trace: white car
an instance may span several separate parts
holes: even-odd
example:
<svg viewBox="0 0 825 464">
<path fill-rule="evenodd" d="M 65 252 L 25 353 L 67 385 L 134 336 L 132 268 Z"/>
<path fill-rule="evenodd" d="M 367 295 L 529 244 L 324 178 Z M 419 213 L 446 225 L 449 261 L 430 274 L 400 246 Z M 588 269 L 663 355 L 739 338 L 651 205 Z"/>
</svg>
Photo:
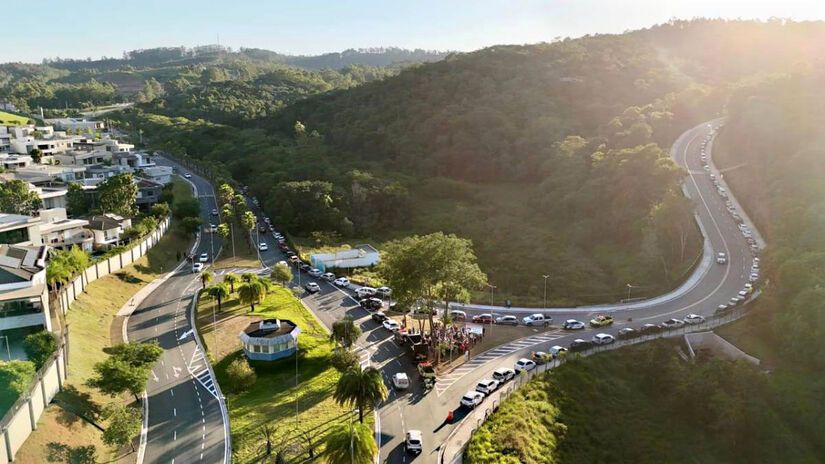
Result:
<svg viewBox="0 0 825 464">
<path fill-rule="evenodd" d="M 566 348 L 562 346 L 556 345 L 552 347 L 551 347 L 549 351 L 550 354 L 555 358 L 559 357 L 562 353 L 567 352 L 567 348 Z"/>
<path fill-rule="evenodd" d="M 466 393 L 461 399 L 460 404 L 465 407 L 472 409 L 474 408 L 483 401 L 485 395 L 482 393 L 474 390 Z"/>
<path fill-rule="evenodd" d="M 726 253 L 722 252 L 718 252 L 717 255 L 716 262 L 719 264 L 726 264 L 727 260 L 727 258 Z"/>
<path fill-rule="evenodd" d="M 704 322 L 705 322 L 705 318 L 703 316 L 696 314 L 691 313 L 684 318 L 684 321 L 688 324 L 694 325 L 695 324 L 700 324 Z"/>
<path fill-rule="evenodd" d="M 522 320 L 523 324 L 528 326 L 541 325 L 549 325 L 552 320 L 553 319 L 542 314 L 537 313 L 529 316 L 524 317 Z"/>
<path fill-rule="evenodd" d="M 208 262 L 209 258 L 207 253 L 202 253 L 199 257 L 199 262 L 204 263 Z"/>
<path fill-rule="evenodd" d="M 259 248 L 260 251 L 268 251 L 268 247 L 267 243 L 260 243 Z"/>
<path fill-rule="evenodd" d="M 604 333 L 599 333 L 594 335 L 592 339 L 593 343 L 597 345 L 604 345 L 614 343 L 615 339 L 612 335 Z"/>
<path fill-rule="evenodd" d="M 673 318 L 665 321 L 660 325 L 664 329 L 671 329 L 680 328 L 686 324 L 683 320 Z"/>
<path fill-rule="evenodd" d="M 382 295 L 382 296 L 386 297 L 390 296 L 392 293 L 392 289 L 386 286 L 383 286 L 376 289 L 378 294 Z"/>
<path fill-rule="evenodd" d="M 192 177 L 193 176 L 189 173 L 185 173 L 184 176 L 184 177 L 188 179 Z"/>
<path fill-rule="evenodd" d="M 525 371 L 529 371 L 533 370 L 536 366 L 535 362 L 529 359 L 525 358 L 521 358 L 516 362 L 513 369 L 517 372 Z"/>
<path fill-rule="evenodd" d="M 218 226 L 214 224 L 210 224 L 210 232 L 213 232 L 211 233 L 217 232 L 217 230 Z"/>
<path fill-rule="evenodd" d="M 217 216 L 218 214 L 218 210 L 216 209 L 212 209 L 211 213 L 213 216 Z"/>
<path fill-rule="evenodd" d="M 501 384 L 510 380 L 515 377 L 515 370 L 508 368 L 497 368 L 493 373 L 492 377 Z"/>
<path fill-rule="evenodd" d="M 486 395 L 490 395 L 492 393 L 499 387 L 499 383 L 496 379 L 483 379 L 478 383 L 476 387 L 476 391 L 480 392 Z"/>
<path fill-rule="evenodd" d="M 393 375 L 392 379 L 393 387 L 398 390 L 403 390 L 409 388 L 410 384 L 409 378 L 405 372 L 400 372 Z"/>
<path fill-rule="evenodd" d="M 194 263 L 192 267 L 192 271 L 193 273 L 197 273 L 202 271 L 204 267 L 202 263 L 198 262 L 196 263 Z"/>
<path fill-rule="evenodd" d="M 377 292 L 378 291 L 374 288 L 366 286 L 362 286 L 364 287 L 360 287 L 355 291 L 358 297 L 369 297 L 374 296 Z"/>
<path fill-rule="evenodd" d="M 308 275 L 309 275 L 316 278 L 321 276 L 322 274 L 321 270 L 317 269 L 318 268 L 314 268 L 309 271 L 308 270 Z"/>
<path fill-rule="evenodd" d="M 406 432 L 405 446 L 405 450 L 409 453 L 416 454 L 420 454 L 423 450 L 423 445 L 422 432 L 418 430 L 410 430 Z"/>
<path fill-rule="evenodd" d="M 350 283 L 350 281 L 345 277 L 341 277 L 334 280 L 334 284 L 337 286 L 342 287 L 347 287 Z"/>
<path fill-rule="evenodd" d="M 565 321 L 562 328 L 568 330 L 581 330 L 586 328 L 586 326 L 584 322 L 573 319 L 567 319 L 569 320 Z"/>
<path fill-rule="evenodd" d="M 335 274 L 327 272 L 327 273 L 322 274 L 321 277 L 326 280 L 331 282 L 335 280 L 336 280 L 336 278 Z"/>
<path fill-rule="evenodd" d="M 396 332 L 400 330 L 400 326 L 398 322 L 394 320 L 390 319 L 386 320 L 382 323 L 382 324 L 384 328 L 392 332 Z"/>
<path fill-rule="evenodd" d="M 303 287 L 310 293 L 316 293 L 320 291 L 321 289 L 319 285 L 317 283 L 313 282 L 309 282 Z"/>
<path fill-rule="evenodd" d="M 465 311 L 457 310 L 450 310 L 450 315 L 453 319 L 458 320 L 465 320 L 467 319 L 467 315 Z"/>
<path fill-rule="evenodd" d="M 758 273 L 751 273 L 749 280 L 752 283 L 757 281 L 759 277 Z"/>
<path fill-rule="evenodd" d="M 738 292 L 738 296 L 745 298 L 748 294 L 749 293 L 747 289 L 743 289 Z"/>
<path fill-rule="evenodd" d="M 510 315 L 506 315 L 504 316 L 496 317 L 495 320 L 496 324 L 505 325 L 514 325 L 514 326 L 518 325 L 518 319 L 514 316 Z"/>
</svg>

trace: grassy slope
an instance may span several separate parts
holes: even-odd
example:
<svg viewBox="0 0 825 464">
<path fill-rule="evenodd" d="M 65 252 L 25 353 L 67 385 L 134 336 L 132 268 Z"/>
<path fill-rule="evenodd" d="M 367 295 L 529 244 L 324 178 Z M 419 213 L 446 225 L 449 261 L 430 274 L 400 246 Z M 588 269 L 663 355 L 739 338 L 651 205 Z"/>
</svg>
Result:
<svg viewBox="0 0 825 464">
<path fill-rule="evenodd" d="M 113 330 L 119 339 L 120 326 L 112 327 L 116 313 L 138 290 L 171 269 L 176 265 L 176 252 L 189 247 L 191 241 L 177 234 L 174 225 L 155 247 L 146 255 L 117 274 L 110 275 L 91 283 L 84 294 L 79 295 L 78 300 L 73 303 L 67 315 L 67 322 L 70 328 L 69 343 L 70 348 L 69 377 L 65 383 L 65 391 L 58 394 L 57 399 L 71 408 L 87 414 L 114 400 L 85 385 L 86 381 L 93 375 L 93 364 L 106 359 L 103 349 L 111 345 Z M 117 455 L 109 451 L 102 441 L 100 431 L 55 405 L 51 405 L 40 419 L 37 430 L 29 438 L 16 456 L 15 462 L 36 464 L 46 462 L 50 445 L 60 443 L 73 447 L 95 444 L 100 458 L 116 459 Z M 176 185 L 176 193 L 182 194 L 185 190 Z M 120 458 L 133 460 L 135 455 Z"/>
<path fill-rule="evenodd" d="M 218 342 L 220 347 L 215 368 L 219 383 L 225 375 L 225 367 L 240 355 L 241 346 L 237 334 L 252 320 L 274 317 L 288 319 L 296 323 L 302 330 L 299 340 L 298 384 L 296 388 L 295 357 L 268 363 L 262 362 L 252 363 L 258 377 L 256 384 L 247 392 L 227 395 L 234 451 L 234 457 L 237 462 L 254 462 L 262 444 L 260 427 L 265 424 L 274 425 L 276 435 L 292 442 L 299 431 L 311 430 L 322 436 L 325 429 L 340 421 L 349 419 L 346 409 L 337 405 L 331 397 L 339 375 L 327 362 L 333 346 L 328 340 L 326 331 L 301 303 L 286 289 L 278 286 L 254 312 L 249 314 L 249 306 L 239 306 L 236 294 L 226 302 L 218 316 Z M 213 302 L 204 298 L 199 305 L 197 325 L 208 350 L 212 353 L 215 337 L 212 315 Z M 296 395 L 299 413 L 296 420 Z"/>
<path fill-rule="evenodd" d="M 24 125 L 28 122 L 29 118 L 10 113 L 4 111 L 0 111 L 0 124 L 9 125 Z"/>
</svg>

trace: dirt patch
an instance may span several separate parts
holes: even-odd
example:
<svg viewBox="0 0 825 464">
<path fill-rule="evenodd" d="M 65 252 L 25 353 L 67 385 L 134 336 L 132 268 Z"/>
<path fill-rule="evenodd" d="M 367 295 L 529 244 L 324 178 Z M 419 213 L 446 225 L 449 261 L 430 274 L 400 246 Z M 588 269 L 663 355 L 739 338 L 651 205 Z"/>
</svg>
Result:
<svg viewBox="0 0 825 464">
<path fill-rule="evenodd" d="M 208 352 L 212 354 L 216 362 L 219 362 L 227 356 L 237 352 L 242 346 L 241 342 L 238 336 L 250 323 L 261 319 L 261 316 L 251 313 L 247 315 L 225 312 L 218 312 L 215 304 L 210 301 L 209 305 L 215 307 L 214 319 L 212 309 L 199 313 L 198 321 L 199 331 L 203 334 L 202 338 Z M 215 331 L 213 326 L 216 321 L 220 330 Z M 217 343 L 217 352 L 213 348 Z M 217 332 L 217 341 L 215 338 Z"/>
</svg>

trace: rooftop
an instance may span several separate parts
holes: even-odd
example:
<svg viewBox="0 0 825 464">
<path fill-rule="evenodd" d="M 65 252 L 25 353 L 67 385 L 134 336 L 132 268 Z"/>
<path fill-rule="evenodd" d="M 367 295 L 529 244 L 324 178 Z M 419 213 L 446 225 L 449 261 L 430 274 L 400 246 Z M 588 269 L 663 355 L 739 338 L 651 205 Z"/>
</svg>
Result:
<svg viewBox="0 0 825 464">
<path fill-rule="evenodd" d="M 0 244 L 0 284 L 28 281 L 32 280 L 33 276 L 46 268 L 46 254 L 47 247 L 43 246 L 27 246 Z"/>
<path fill-rule="evenodd" d="M 250 323 L 241 334 L 242 338 L 253 339 L 274 339 L 279 337 L 292 335 L 296 338 L 300 331 L 294 323 L 288 320 L 282 319 L 268 319 Z"/>
</svg>

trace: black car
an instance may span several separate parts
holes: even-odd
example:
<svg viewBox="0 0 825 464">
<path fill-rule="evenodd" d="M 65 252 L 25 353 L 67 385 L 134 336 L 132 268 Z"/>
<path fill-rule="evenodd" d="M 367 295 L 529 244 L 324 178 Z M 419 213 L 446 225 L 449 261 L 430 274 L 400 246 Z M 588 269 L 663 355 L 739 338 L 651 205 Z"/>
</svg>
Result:
<svg viewBox="0 0 825 464">
<path fill-rule="evenodd" d="M 568 350 L 571 352 L 578 352 L 583 351 L 588 349 L 592 346 L 592 342 L 581 339 L 577 339 L 570 343 Z"/>
<path fill-rule="evenodd" d="M 662 330 L 660 326 L 653 324 L 646 324 L 642 326 L 638 329 L 638 330 L 640 334 L 652 334 L 660 332 Z"/>
<path fill-rule="evenodd" d="M 362 308 L 369 310 L 377 310 L 382 308 L 383 304 L 381 300 L 376 298 L 367 298 L 360 301 L 359 304 Z"/>
<path fill-rule="evenodd" d="M 284 250 L 285 255 L 288 257 L 295 256 L 296 254 L 292 250 L 286 249 L 288 250 Z"/>
<path fill-rule="evenodd" d="M 617 334 L 618 339 L 623 340 L 631 339 L 637 337 L 639 334 L 637 330 L 630 328 L 623 328 L 619 330 L 618 335 Z"/>
<path fill-rule="evenodd" d="M 388 319 L 386 315 L 382 312 L 381 311 L 377 311 L 371 315 L 372 320 L 380 324 L 384 321 Z"/>
<path fill-rule="evenodd" d="M 300 270 L 304 272 L 307 272 L 313 268 L 308 264 L 304 263 L 300 265 Z"/>
</svg>

